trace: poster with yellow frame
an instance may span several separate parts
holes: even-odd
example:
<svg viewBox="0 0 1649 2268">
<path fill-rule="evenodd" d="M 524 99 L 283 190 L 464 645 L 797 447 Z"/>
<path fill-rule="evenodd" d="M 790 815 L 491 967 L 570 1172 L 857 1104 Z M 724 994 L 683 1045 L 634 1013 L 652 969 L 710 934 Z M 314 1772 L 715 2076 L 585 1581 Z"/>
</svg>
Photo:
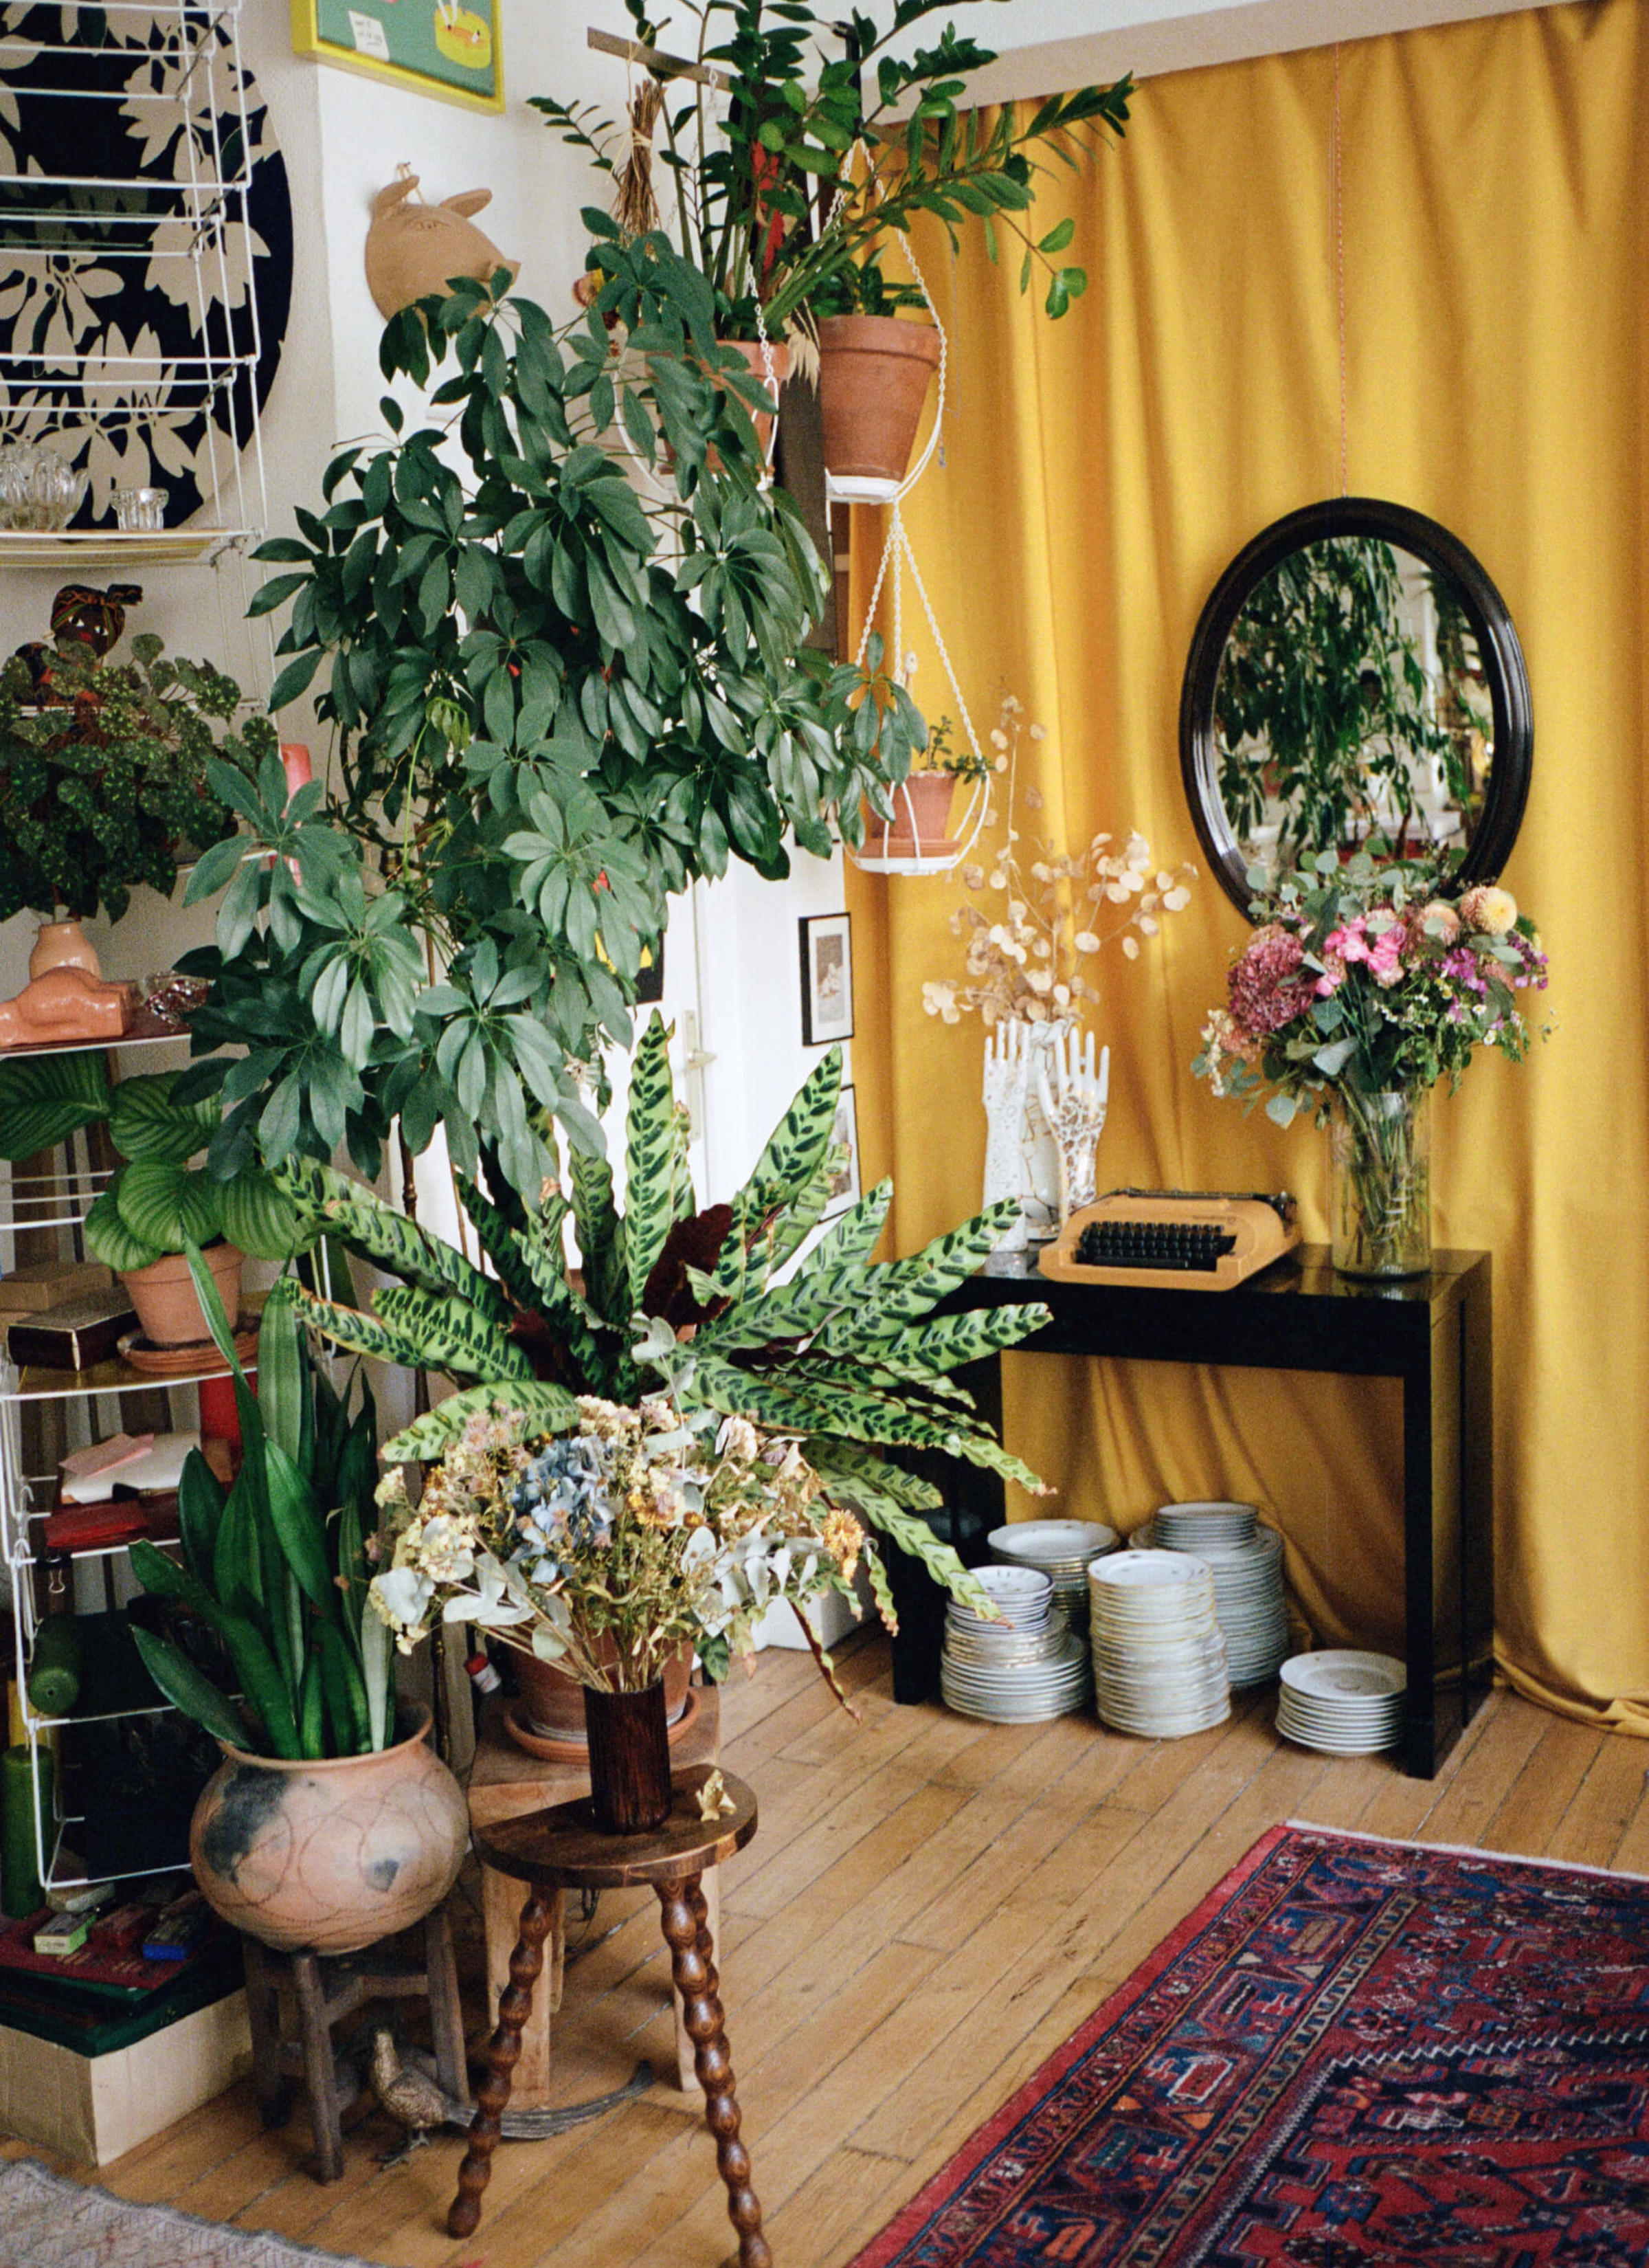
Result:
<svg viewBox="0 0 1649 2268">
<path fill-rule="evenodd" d="M 412 91 L 484 110 L 501 112 L 504 103 L 501 32 L 502 0 L 291 0 L 294 53 L 374 76 Z"/>
</svg>

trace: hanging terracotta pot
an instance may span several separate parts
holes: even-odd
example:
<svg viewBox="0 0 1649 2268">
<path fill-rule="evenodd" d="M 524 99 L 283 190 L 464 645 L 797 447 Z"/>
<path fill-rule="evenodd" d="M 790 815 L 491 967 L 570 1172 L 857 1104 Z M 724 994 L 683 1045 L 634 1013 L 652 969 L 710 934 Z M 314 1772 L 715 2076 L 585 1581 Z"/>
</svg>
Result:
<svg viewBox="0 0 1649 2268">
<path fill-rule="evenodd" d="M 948 836 L 949 817 L 957 782 L 954 773 L 935 770 L 911 773 L 904 784 L 888 792 L 894 814 L 891 824 L 872 814 L 866 829 L 866 848 L 878 857 L 949 856 L 957 847 Z"/>
<path fill-rule="evenodd" d="M 335 1955 L 358 1951 L 418 1922 L 447 1896 L 461 1867 L 470 1832 L 467 1807 L 461 1786 L 426 1743 L 431 1719 L 426 1709 L 409 1738 L 386 1750 L 337 1759 L 291 1761 L 252 1755 L 220 1742 L 225 1758 L 196 1804 L 190 1832 L 191 1863 L 204 1898 L 224 1919 L 272 1948 Z"/>
<path fill-rule="evenodd" d="M 593 1811 L 597 1825 L 603 1832 L 621 1835 L 649 1832 L 659 1826 L 669 1814 L 671 1800 L 671 1764 L 663 1682 L 659 1682 L 639 1691 L 609 1693 L 586 1688 L 584 1692 Z"/>
<path fill-rule="evenodd" d="M 841 478 L 882 480 L 898 485 L 907 474 L 930 383 L 940 358 L 940 335 L 935 326 L 918 320 L 854 314 L 820 321 L 820 395 L 827 473 Z"/>
<path fill-rule="evenodd" d="M 155 1346 L 194 1345 L 210 1337 L 195 1290 L 186 1255 L 170 1255 L 137 1270 L 119 1271 L 144 1336 Z M 203 1255 L 232 1323 L 239 1314 L 241 1273 L 246 1257 L 239 1248 L 225 1241 L 204 1248 Z"/>
</svg>

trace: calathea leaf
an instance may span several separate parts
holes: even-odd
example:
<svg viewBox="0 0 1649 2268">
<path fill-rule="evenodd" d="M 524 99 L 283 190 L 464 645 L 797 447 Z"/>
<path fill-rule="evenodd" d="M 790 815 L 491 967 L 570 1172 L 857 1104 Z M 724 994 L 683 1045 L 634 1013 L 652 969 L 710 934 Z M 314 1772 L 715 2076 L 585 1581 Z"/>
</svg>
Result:
<svg viewBox="0 0 1649 2268">
<path fill-rule="evenodd" d="M 448 1397 L 386 1443 L 380 1454 L 386 1463 L 434 1460 L 458 1440 L 472 1415 L 494 1417 L 518 1411 L 527 1419 L 533 1431 L 547 1432 L 566 1432 L 578 1425 L 578 1404 L 565 1390 L 547 1381 L 514 1380 L 470 1388 Z"/>
</svg>

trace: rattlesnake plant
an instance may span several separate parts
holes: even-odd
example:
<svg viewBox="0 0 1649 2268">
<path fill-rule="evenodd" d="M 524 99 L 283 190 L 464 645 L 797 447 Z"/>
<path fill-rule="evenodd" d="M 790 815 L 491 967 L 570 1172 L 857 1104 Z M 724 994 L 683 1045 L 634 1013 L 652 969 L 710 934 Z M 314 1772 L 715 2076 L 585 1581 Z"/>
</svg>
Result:
<svg viewBox="0 0 1649 2268">
<path fill-rule="evenodd" d="M 1049 1319 L 1037 1304 L 942 1316 L 933 1311 L 995 1248 L 1015 1210 L 998 1204 L 902 1262 L 871 1262 L 893 1195 L 886 1182 L 819 1229 L 827 1204 L 842 1064 L 833 1049 L 811 1073 L 732 1204 L 697 1208 L 687 1165 L 685 1117 L 674 1097 L 666 1027 L 656 1012 L 636 1052 L 628 1103 L 623 1211 L 607 1162 L 573 1153 L 565 1193 L 548 1184 L 539 1209 L 504 1208 L 461 1181 L 463 1201 L 493 1275 L 348 1178 L 306 1160 L 290 1160 L 278 1177 L 352 1252 L 401 1281 L 378 1292 L 369 1314 L 322 1299 L 287 1278 L 284 1290 L 324 1337 L 360 1354 L 449 1373 L 462 1388 L 386 1445 L 391 1461 L 438 1456 L 475 1410 L 520 1409 L 548 1432 L 574 1422 L 573 1394 L 630 1403 L 664 1381 L 683 1407 L 706 1407 L 797 1438 L 829 1492 L 961 1597 L 984 1606 L 983 1591 L 921 1515 L 941 1503 L 940 1491 L 887 1453 L 946 1452 L 1041 1492 L 1038 1479 L 994 1439 L 950 1373 L 1023 1339 Z M 879 1605 L 892 1618 L 885 1570 L 867 1553 Z M 570 1214 L 582 1265 L 576 1277 L 566 1261 L 564 1230 Z"/>
</svg>

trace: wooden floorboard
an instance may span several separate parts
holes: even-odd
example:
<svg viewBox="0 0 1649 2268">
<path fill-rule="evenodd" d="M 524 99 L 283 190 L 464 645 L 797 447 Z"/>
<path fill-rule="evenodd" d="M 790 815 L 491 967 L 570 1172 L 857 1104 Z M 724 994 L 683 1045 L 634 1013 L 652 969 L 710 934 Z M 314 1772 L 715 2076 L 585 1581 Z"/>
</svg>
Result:
<svg viewBox="0 0 1649 2268">
<path fill-rule="evenodd" d="M 1105 1733 L 1086 1718 L 1003 1729 L 892 1702 L 885 1646 L 871 1638 L 839 1658 L 857 1724 L 828 1696 L 806 1655 L 769 1653 L 724 1696 L 725 1756 L 762 1799 L 757 1841 L 725 1871 L 722 1966 L 729 2031 L 755 2176 L 781 2268 L 839 2268 L 1148 1954 L 1269 1828 L 1291 1817 L 1401 1839 L 1469 1845 L 1649 1874 L 1649 1745 L 1554 1717 L 1508 1691 L 1495 1692 L 1434 1782 L 1407 1780 L 1388 1758 L 1325 1759 L 1278 1742 L 1270 1696 L 1240 1698 L 1228 1723 L 1184 1742 L 1150 1743 Z M 309 2178 L 304 2114 L 266 2132 L 243 2085 L 93 2177 L 114 2191 L 402 2268 L 719 2268 L 732 2250 L 712 2146 L 686 2098 L 664 2082 L 602 2121 L 548 2143 L 501 2148 L 478 2235 L 454 2246 L 443 2231 L 461 2143 L 448 2139 L 389 2172 L 373 2163 L 391 2135 L 373 2111 L 346 2135 L 344 2180 L 324 2189 Z M 640 2056 L 673 2069 L 666 1968 L 650 1896 L 606 1899 L 569 1982 L 556 2034 L 556 2094 L 568 2101 L 622 2083 Z"/>
</svg>

